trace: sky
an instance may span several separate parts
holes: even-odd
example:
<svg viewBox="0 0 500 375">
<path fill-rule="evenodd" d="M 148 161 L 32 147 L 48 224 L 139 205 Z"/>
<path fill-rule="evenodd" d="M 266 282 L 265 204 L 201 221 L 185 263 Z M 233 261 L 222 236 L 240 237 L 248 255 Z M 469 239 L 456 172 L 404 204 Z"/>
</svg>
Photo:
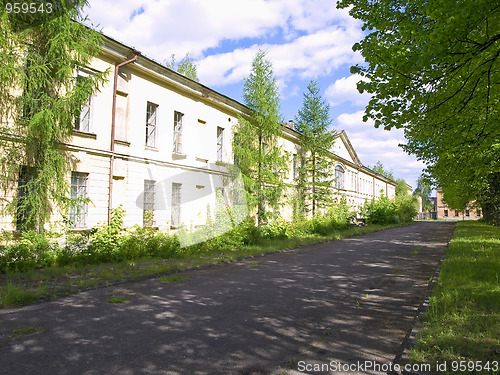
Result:
<svg viewBox="0 0 500 375">
<path fill-rule="evenodd" d="M 146 56 L 161 63 L 174 54 L 179 62 L 188 52 L 197 65 L 197 72 L 201 83 L 243 104 L 243 81 L 250 74 L 252 61 L 260 47 L 266 51 L 278 83 L 281 98 L 281 111 L 284 121 L 294 120 L 303 102 L 303 94 L 311 80 L 317 81 L 325 100 L 329 103 L 333 129 L 345 130 L 361 162 L 369 167 L 380 161 L 386 170 L 392 170 L 394 177 L 403 179 L 415 189 L 416 181 L 425 165 L 414 157 L 405 153 L 398 145 L 406 143 L 402 129 L 389 131 L 374 128 L 372 121 L 362 122 L 364 109 L 370 98 L 369 94 L 359 94 L 355 86 L 361 76 L 350 74 L 350 66 L 365 63 L 360 53 L 352 51 L 352 45 L 363 38 L 362 23 L 350 16 L 346 10 L 336 9 L 336 0 L 89 0 L 89 6 L 82 11 L 89 17 L 88 23 L 106 35 L 140 51 Z"/>
</svg>

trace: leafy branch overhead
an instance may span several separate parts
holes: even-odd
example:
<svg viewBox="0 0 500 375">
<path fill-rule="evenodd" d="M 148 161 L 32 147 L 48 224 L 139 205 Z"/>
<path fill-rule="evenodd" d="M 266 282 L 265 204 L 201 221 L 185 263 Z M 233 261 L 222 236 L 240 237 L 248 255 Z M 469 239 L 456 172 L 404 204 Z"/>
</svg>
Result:
<svg viewBox="0 0 500 375">
<path fill-rule="evenodd" d="M 348 8 L 352 16 L 363 21 L 367 36 L 352 48 L 361 53 L 367 63 L 350 68 L 353 73 L 358 73 L 367 79 L 358 83 L 358 90 L 370 92 L 372 96 L 366 108 L 364 120 L 372 119 L 376 127 L 393 128 L 404 128 L 407 141 L 403 148 L 428 164 L 427 172 L 432 178 L 434 183 L 441 186 L 445 195 L 458 194 L 466 201 L 476 200 L 482 207 L 484 211 L 499 219 L 500 192 L 491 181 L 500 180 L 500 128 L 499 124 L 500 92 L 500 3 L 489 0 L 441 0 L 432 2 L 379 0 L 340 0 L 337 7 Z"/>
</svg>

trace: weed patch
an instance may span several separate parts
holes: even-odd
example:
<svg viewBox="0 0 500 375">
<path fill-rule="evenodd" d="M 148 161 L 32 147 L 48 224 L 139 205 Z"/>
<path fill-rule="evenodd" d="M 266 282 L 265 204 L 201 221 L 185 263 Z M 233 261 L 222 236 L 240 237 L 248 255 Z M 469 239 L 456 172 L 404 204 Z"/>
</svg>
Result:
<svg viewBox="0 0 500 375">
<path fill-rule="evenodd" d="M 27 326 L 28 327 L 24 327 L 12 330 L 11 334 L 7 337 L 10 339 L 15 339 L 23 336 L 26 335 L 37 333 L 42 333 L 46 331 L 45 329 L 41 327 Z"/>
<path fill-rule="evenodd" d="M 106 302 L 109 303 L 114 304 L 129 303 L 130 301 L 128 297 L 121 296 L 119 297 L 113 297 L 107 300 Z"/>
<path fill-rule="evenodd" d="M 170 275 L 168 276 L 164 276 L 157 279 L 161 282 L 182 282 L 188 280 L 188 278 L 180 275 Z"/>
</svg>

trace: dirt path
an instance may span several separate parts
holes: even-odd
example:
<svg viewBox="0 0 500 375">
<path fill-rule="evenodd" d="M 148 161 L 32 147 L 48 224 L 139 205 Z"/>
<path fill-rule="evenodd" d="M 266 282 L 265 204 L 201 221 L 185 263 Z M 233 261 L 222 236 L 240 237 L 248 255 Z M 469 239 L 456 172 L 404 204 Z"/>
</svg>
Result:
<svg viewBox="0 0 500 375">
<path fill-rule="evenodd" d="M 188 279 L 178 282 L 164 282 L 154 279 L 97 289 L 59 300 L 0 312 L 0 374 L 272 374 L 383 373 L 357 365 L 389 366 L 393 360 L 426 293 L 427 286 L 445 250 L 454 228 L 454 223 L 430 222 L 402 227 L 306 247 L 234 264 L 221 265 L 181 274 Z M 344 369 L 361 371 L 336 371 L 339 361 Z M 124 303 L 110 303 L 111 297 Z"/>
</svg>

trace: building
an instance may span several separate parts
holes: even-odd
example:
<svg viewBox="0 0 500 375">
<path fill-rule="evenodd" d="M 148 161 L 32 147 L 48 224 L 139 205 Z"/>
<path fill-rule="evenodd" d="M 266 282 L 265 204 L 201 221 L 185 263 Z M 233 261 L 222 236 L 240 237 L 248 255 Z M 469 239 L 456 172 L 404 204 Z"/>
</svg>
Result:
<svg viewBox="0 0 500 375">
<path fill-rule="evenodd" d="M 437 213 L 437 219 L 456 220 L 476 220 L 482 218 L 482 213 L 480 208 L 474 207 L 473 203 L 469 204 L 468 208 L 466 210 L 462 211 L 451 209 L 448 206 L 443 200 L 443 195 L 442 190 L 438 188 L 437 191 L 436 203 Z"/>
<path fill-rule="evenodd" d="M 109 81 L 83 107 L 79 118 L 75 120 L 72 140 L 63 146 L 71 155 L 74 167 L 67 177 L 71 184 L 71 198 L 90 198 L 91 202 L 70 211 L 70 218 L 76 230 L 84 230 L 109 220 L 111 209 L 121 205 L 126 211 L 124 226 L 147 225 L 162 229 L 179 227 L 182 223 L 189 227 L 201 226 L 215 213 L 217 191 L 227 197 L 225 184 L 228 174 L 224 164 L 232 162 L 232 131 L 240 116 L 249 116 L 249 110 L 242 104 L 185 77 L 138 53 L 133 49 L 106 36 L 102 50 L 87 69 L 77 72 L 82 79 L 99 71 L 111 70 Z M 394 196 L 396 183 L 363 166 L 350 143 L 346 133 L 342 131 L 337 134 L 337 140 L 332 151 L 332 168 L 335 174 L 338 194 L 344 195 L 353 209 L 357 209 L 368 199 L 382 195 Z M 297 153 L 300 134 L 289 124 L 283 127 L 281 144 L 292 160 Z M 15 230 L 15 220 L 9 217 L 1 217 L 0 227 L 7 230 Z M 293 182 L 295 172 L 291 164 L 289 182 Z M 52 219 L 56 223 L 62 217 L 55 211 Z M 285 207 L 282 214 L 289 215 L 291 211 Z M 20 179 L 24 178 L 21 167 Z"/>
</svg>

